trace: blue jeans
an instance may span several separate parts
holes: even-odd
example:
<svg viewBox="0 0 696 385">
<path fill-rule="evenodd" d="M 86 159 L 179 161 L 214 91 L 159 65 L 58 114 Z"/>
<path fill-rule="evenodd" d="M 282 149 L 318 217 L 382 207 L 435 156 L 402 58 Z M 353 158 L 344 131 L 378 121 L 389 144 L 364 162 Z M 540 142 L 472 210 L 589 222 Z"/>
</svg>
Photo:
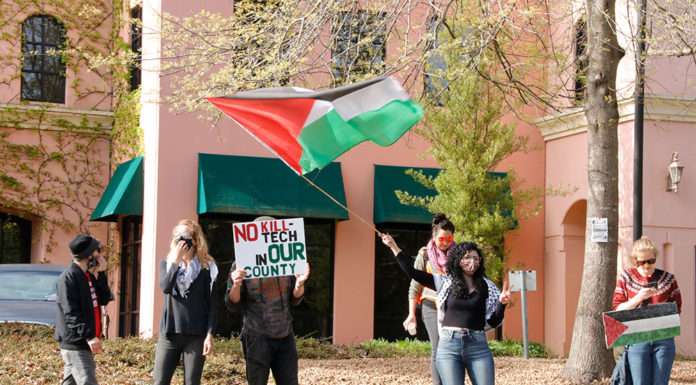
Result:
<svg viewBox="0 0 696 385">
<path fill-rule="evenodd" d="M 467 372 L 472 385 L 494 385 L 495 381 L 493 357 L 488 346 L 484 331 L 457 331 L 441 329 L 440 336 L 436 358 L 439 375 L 444 385 L 459 385 L 464 384 L 465 376 Z"/>
<path fill-rule="evenodd" d="M 668 384 L 673 363 L 675 358 L 675 348 L 674 337 L 665 339 L 630 345 L 627 348 L 627 357 L 634 385 L 666 385 Z"/>
</svg>

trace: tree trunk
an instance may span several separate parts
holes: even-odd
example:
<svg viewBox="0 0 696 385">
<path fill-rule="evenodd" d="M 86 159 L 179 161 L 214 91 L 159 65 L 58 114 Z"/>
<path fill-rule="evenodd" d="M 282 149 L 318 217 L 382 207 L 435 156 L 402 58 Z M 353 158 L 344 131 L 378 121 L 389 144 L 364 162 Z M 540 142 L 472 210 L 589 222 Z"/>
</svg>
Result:
<svg viewBox="0 0 696 385">
<path fill-rule="evenodd" d="M 618 63 L 624 53 L 617 41 L 615 30 L 615 0 L 586 0 L 588 35 L 587 47 L 588 61 L 585 104 L 585 111 L 588 127 L 588 193 L 585 254 L 582 280 L 569 357 L 562 376 L 573 382 L 585 384 L 611 375 L 614 362 L 611 350 L 606 348 L 601 312 L 610 310 L 616 279 L 616 261 L 618 242 L 618 112 L 616 96 L 616 77 Z M 608 242 L 591 242 L 590 218 L 608 218 Z"/>
</svg>

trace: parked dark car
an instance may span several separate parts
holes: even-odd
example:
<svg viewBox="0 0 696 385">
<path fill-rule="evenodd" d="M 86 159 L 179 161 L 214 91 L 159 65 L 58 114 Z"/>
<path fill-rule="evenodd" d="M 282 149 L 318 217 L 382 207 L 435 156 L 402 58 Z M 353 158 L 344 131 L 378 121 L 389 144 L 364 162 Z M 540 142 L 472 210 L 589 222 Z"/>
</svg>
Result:
<svg viewBox="0 0 696 385">
<path fill-rule="evenodd" d="M 32 323 L 52 326 L 56 325 L 57 304 L 56 283 L 61 273 L 68 266 L 41 264 L 0 264 L 0 321 Z"/>
</svg>

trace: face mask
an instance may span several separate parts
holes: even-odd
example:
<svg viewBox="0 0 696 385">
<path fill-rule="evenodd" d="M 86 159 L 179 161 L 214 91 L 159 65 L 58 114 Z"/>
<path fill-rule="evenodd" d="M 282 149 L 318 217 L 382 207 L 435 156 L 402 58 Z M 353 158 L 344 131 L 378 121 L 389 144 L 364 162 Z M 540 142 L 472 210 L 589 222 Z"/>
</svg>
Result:
<svg viewBox="0 0 696 385">
<path fill-rule="evenodd" d="M 479 258 L 468 259 L 466 258 L 462 258 L 462 260 L 460 264 L 463 270 L 466 274 L 473 275 L 475 271 L 479 268 L 480 265 Z"/>
</svg>

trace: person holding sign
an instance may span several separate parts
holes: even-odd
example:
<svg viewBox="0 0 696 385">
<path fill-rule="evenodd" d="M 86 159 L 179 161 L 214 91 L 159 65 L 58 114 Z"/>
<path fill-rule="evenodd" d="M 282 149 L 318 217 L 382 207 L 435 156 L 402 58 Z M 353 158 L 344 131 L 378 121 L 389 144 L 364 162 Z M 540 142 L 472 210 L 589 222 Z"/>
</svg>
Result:
<svg viewBox="0 0 696 385">
<path fill-rule="evenodd" d="M 431 289 L 425 287 L 413 279 L 409 287 L 409 314 L 403 324 L 407 331 L 410 325 L 415 326 L 416 320 L 415 311 L 417 304 L 421 304 L 422 319 L 427 331 L 431 346 L 431 361 L 430 370 L 433 385 L 438 385 L 442 383 L 436 367 L 436 355 L 439 338 L 437 320 L 436 293 Z M 431 274 L 444 274 L 447 256 L 456 244 L 453 238 L 455 228 L 453 223 L 448 219 L 444 213 L 437 213 L 432 220 L 432 237 L 426 247 L 421 248 L 414 263 L 414 268 L 425 271 Z"/>
<path fill-rule="evenodd" d="M 502 291 L 486 278 L 482 252 L 474 242 L 457 243 L 448 255 L 445 266 L 446 274 L 430 274 L 413 268 L 407 257 L 396 244 L 390 235 L 382 234 L 382 242 L 392 250 L 401 268 L 411 278 L 428 287 L 437 291 L 438 321 L 441 327 L 436 358 L 437 367 L 443 385 L 459 385 L 464 383 L 466 372 L 473 385 L 495 385 L 493 357 L 488 346 L 484 330 L 486 324 L 495 327 L 501 324 L 506 306 L 510 298 L 510 289 L 505 281 Z"/>
<path fill-rule="evenodd" d="M 673 274 L 656 268 L 655 264 L 660 251 L 649 238 L 644 236 L 634 242 L 630 258 L 633 267 L 626 269 L 619 275 L 613 299 L 613 310 L 626 310 L 658 303 L 675 302 L 680 314 L 682 301 L 676 278 Z M 630 345 L 626 346 L 627 358 L 634 385 L 650 384 L 655 385 L 668 384 L 676 350 L 673 337 Z"/>
<path fill-rule="evenodd" d="M 174 227 L 169 255 L 158 263 L 159 285 L 164 294 L 163 308 L 155 357 L 153 381 L 155 385 L 170 384 L 174 372 L 183 354 L 184 384 L 189 385 L 200 384 L 205 357 L 212 353 L 213 345 L 213 331 L 217 316 L 216 281 L 218 269 L 212 257 L 208 253 L 208 246 L 199 224 L 189 219 L 183 219 Z"/>
<path fill-rule="evenodd" d="M 298 356 L 292 326 L 292 315 L 289 307 L 298 305 L 304 297 L 304 286 L 310 271 L 308 263 L 304 274 L 247 279 L 247 270 L 237 267 L 236 262 L 232 265 L 228 279 L 225 303 L 232 312 L 241 311 L 243 315 L 243 324 L 241 336 L 242 349 L 246 362 L 246 372 L 247 380 L 250 385 L 268 384 L 269 372 L 272 371 L 276 385 L 298 385 Z"/>
</svg>

